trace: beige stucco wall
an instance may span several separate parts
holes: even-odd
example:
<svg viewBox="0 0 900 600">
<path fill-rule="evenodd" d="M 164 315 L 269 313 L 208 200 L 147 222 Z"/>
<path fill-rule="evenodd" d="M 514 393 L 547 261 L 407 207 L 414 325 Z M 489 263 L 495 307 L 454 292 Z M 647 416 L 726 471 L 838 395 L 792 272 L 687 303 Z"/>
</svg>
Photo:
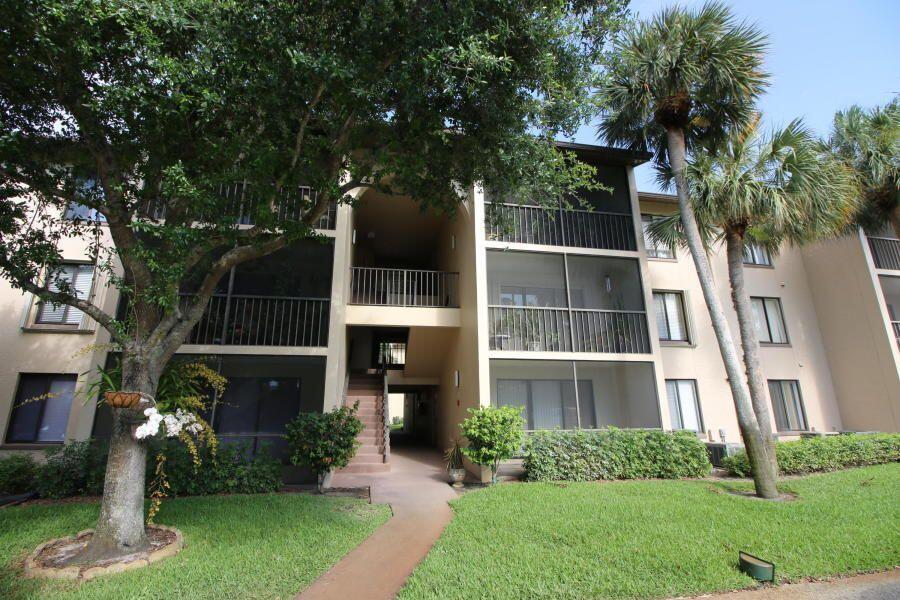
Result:
<svg viewBox="0 0 900 600">
<path fill-rule="evenodd" d="M 79 331 L 32 327 L 35 305 L 32 295 L 16 289 L 5 279 L 0 279 L 0 435 L 0 444 L 5 441 L 19 379 L 20 373 L 47 373 L 79 375 L 66 430 L 66 439 L 84 439 L 90 436 L 96 406 L 83 392 L 88 374 L 105 361 L 106 351 L 91 349 L 108 343 L 108 334 L 88 317 L 83 321 L 84 329 Z M 118 294 L 115 289 L 108 286 L 106 276 L 95 269 L 94 282 L 91 294 L 92 300 L 107 311 L 112 313 L 118 300 Z M 65 260 L 90 262 L 92 257 L 86 252 L 87 245 L 82 239 L 64 239 L 61 244 L 61 254 Z M 101 235 L 108 236 L 106 229 L 101 229 Z"/>
<path fill-rule="evenodd" d="M 773 267 L 746 266 L 745 270 L 746 286 L 751 296 L 778 297 L 781 301 L 789 341 L 787 345 L 763 345 L 760 349 L 761 366 L 766 379 L 798 379 L 810 427 L 818 431 L 836 431 L 844 428 L 820 325 L 821 321 L 816 303 L 802 252 L 798 248 L 785 247 L 778 256 L 773 257 Z M 680 248 L 676 250 L 676 260 L 649 259 L 649 283 L 654 290 L 679 291 L 684 292 L 691 344 L 664 343 L 661 349 L 662 364 L 666 379 L 696 379 L 705 428 L 718 440 L 720 429 L 724 429 L 727 441 L 738 441 L 739 435 L 735 413 L 721 357 L 692 261 L 687 250 Z M 732 308 L 724 251 L 717 251 L 712 257 L 712 266 L 720 299 L 726 309 L 732 334 L 739 344 L 739 334 L 736 315 Z M 640 210 L 646 214 L 664 214 L 672 210 L 672 203 L 642 201 Z"/>
<path fill-rule="evenodd" d="M 865 239 L 857 234 L 804 249 L 803 258 L 819 317 L 819 328 L 826 347 L 844 429 L 900 431 L 900 371 L 898 367 L 898 347 L 889 323 L 883 296 Z"/>
</svg>

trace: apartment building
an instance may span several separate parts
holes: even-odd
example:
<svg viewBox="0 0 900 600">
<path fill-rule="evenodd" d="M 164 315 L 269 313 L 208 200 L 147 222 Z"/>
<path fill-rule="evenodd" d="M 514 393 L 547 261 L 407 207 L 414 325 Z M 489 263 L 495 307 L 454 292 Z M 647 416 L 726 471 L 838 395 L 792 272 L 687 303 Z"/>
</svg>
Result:
<svg viewBox="0 0 900 600">
<path fill-rule="evenodd" d="M 690 429 L 709 441 L 740 442 L 725 374 L 690 257 L 681 249 L 656 247 L 644 240 L 643 223 L 677 206 L 672 196 L 637 193 L 632 170 L 650 156 L 606 147 L 559 143 L 598 168 L 598 179 L 613 191 L 586 192 L 578 210 L 540 208 L 524 198 L 498 198 L 476 186 L 454 216 L 423 212 L 412 198 L 389 197 L 368 189 L 356 190 L 354 204 L 335 206 L 318 224 L 324 241 L 308 241 L 237 268 L 223 279 L 204 316 L 178 354 L 203 358 L 229 379 L 228 389 L 207 414 L 223 442 L 243 442 L 253 452 L 268 444 L 284 457 L 283 427 L 295 414 L 360 402 L 363 446 L 348 471 L 389 471 L 391 441 L 444 447 L 456 436 L 467 409 L 490 404 L 522 407 L 528 430 L 608 427 Z M 747 251 L 747 282 L 756 311 L 775 430 L 786 437 L 814 431 L 900 430 L 900 379 L 897 338 L 900 303 L 900 240 L 859 235 L 800 250 L 786 247 L 775 257 L 755 247 Z M 84 392 L 91 372 L 110 361 L 107 335 L 77 310 L 43 304 L 0 281 L 0 414 L 1 450 L 32 450 L 108 432 L 108 413 Z M 107 311 L 122 310 L 119 295 L 94 268 L 82 244 L 70 242 L 63 248 L 75 286 Z M 722 303 L 731 306 L 724 257 L 712 257 Z M 250 203 L 253 195 L 238 185 L 228 192 Z M 61 218 L 91 217 L 75 205 Z M 404 416 L 391 435 L 387 426 L 390 414 Z"/>
</svg>

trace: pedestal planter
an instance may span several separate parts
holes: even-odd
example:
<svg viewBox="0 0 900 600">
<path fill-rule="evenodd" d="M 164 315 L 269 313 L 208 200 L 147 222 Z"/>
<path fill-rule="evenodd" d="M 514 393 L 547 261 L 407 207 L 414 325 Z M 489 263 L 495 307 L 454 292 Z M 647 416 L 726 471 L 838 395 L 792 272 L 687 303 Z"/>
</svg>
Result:
<svg viewBox="0 0 900 600">
<path fill-rule="evenodd" d="M 453 487 L 458 488 L 463 487 L 463 483 L 465 479 L 466 475 L 465 469 L 448 469 L 449 478 L 451 483 Z"/>
<path fill-rule="evenodd" d="M 24 566 L 25 576 L 32 578 L 67 579 L 86 581 L 95 577 L 114 574 L 143 567 L 179 553 L 185 544 L 180 530 L 160 525 L 147 526 L 147 534 L 150 541 L 150 548 L 125 556 L 83 565 L 69 564 L 69 559 L 85 547 L 93 535 L 93 529 L 85 530 L 73 536 L 51 540 L 40 545 L 26 558 Z"/>
</svg>

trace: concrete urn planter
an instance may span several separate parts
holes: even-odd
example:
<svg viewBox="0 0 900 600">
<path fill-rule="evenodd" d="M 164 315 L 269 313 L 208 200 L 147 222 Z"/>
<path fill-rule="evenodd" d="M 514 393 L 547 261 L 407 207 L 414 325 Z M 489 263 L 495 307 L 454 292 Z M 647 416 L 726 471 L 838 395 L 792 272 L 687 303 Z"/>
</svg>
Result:
<svg viewBox="0 0 900 600">
<path fill-rule="evenodd" d="M 466 473 L 465 469 L 454 469 L 450 468 L 452 469 L 448 469 L 449 479 L 453 486 L 457 488 L 463 487 L 463 482 L 465 479 Z"/>
</svg>

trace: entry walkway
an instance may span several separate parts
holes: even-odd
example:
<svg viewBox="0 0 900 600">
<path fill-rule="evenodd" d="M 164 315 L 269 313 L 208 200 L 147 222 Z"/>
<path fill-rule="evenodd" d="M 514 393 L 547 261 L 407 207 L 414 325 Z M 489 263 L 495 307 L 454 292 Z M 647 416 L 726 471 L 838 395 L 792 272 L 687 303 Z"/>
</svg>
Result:
<svg viewBox="0 0 900 600">
<path fill-rule="evenodd" d="M 333 477 L 333 487 L 355 487 L 370 486 L 372 503 L 390 503 L 393 513 L 392 518 L 311 585 L 296 597 L 301 600 L 389 599 L 394 597 L 421 559 L 426 555 L 451 519 L 452 512 L 447 502 L 458 495 L 448 483 L 441 455 L 435 450 L 398 448 L 391 453 L 391 471 L 386 473 L 358 474 L 338 474 Z"/>
</svg>

